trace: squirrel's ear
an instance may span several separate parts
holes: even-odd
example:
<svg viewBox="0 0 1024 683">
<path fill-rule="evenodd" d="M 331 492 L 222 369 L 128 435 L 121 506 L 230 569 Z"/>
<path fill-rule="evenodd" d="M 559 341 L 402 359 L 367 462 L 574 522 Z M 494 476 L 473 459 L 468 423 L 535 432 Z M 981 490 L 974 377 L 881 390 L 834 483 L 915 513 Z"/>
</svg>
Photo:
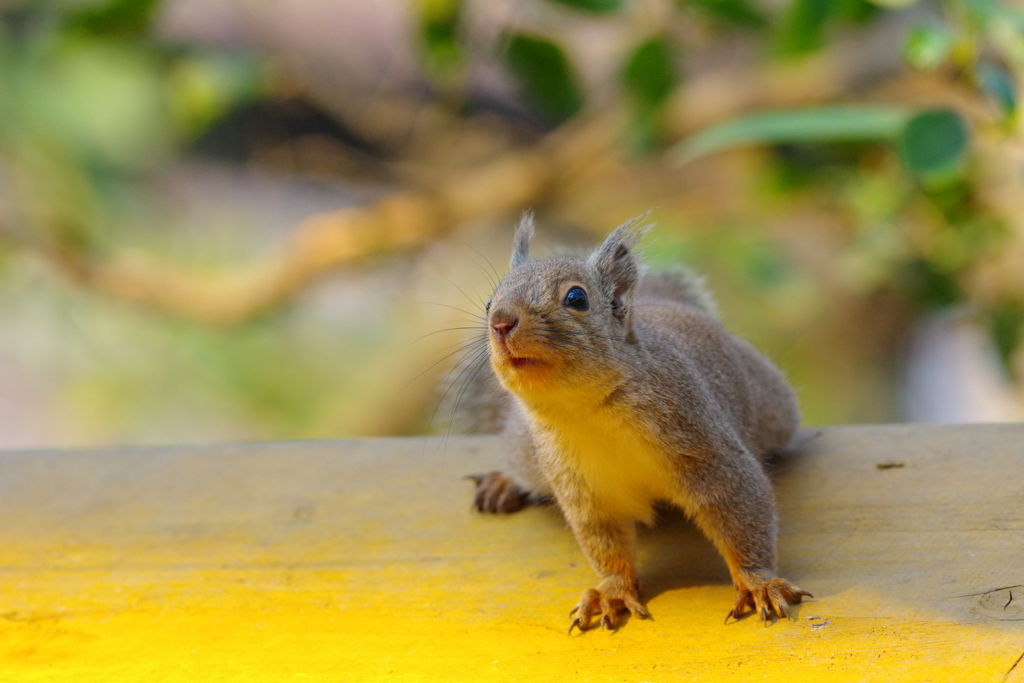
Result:
<svg viewBox="0 0 1024 683">
<path fill-rule="evenodd" d="M 527 210 L 523 214 L 515 230 L 513 245 L 513 252 L 510 265 L 513 269 L 529 260 L 529 252 L 530 244 L 534 234 L 534 219 L 532 210 Z"/>
<path fill-rule="evenodd" d="M 639 278 L 640 268 L 634 252 L 637 245 L 650 228 L 650 225 L 638 225 L 648 214 L 644 214 L 628 221 L 612 232 L 590 258 L 590 263 L 610 286 L 613 311 L 618 317 L 622 317 L 625 313 L 634 288 Z"/>
</svg>

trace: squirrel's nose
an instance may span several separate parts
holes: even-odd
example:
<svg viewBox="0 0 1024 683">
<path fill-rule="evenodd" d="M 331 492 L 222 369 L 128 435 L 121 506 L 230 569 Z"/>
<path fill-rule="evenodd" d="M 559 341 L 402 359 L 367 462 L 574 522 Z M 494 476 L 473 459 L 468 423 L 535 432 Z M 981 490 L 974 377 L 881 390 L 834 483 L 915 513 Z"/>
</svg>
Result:
<svg viewBox="0 0 1024 683">
<path fill-rule="evenodd" d="M 490 326 L 500 339 L 504 340 L 513 330 L 519 323 L 518 317 L 508 314 L 496 313 L 492 318 Z"/>
</svg>

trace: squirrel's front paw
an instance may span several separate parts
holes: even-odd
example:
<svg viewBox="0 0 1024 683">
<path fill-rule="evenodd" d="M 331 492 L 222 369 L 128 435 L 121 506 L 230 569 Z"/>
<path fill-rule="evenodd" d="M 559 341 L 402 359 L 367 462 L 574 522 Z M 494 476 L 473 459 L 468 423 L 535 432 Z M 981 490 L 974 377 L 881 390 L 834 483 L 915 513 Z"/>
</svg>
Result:
<svg viewBox="0 0 1024 683">
<path fill-rule="evenodd" d="M 736 619 L 745 614 L 748 608 L 754 609 L 766 626 L 773 611 L 780 619 L 789 617 L 788 605 L 799 604 L 804 596 L 813 597 L 810 593 L 795 586 L 785 579 L 777 578 L 766 580 L 758 578 L 748 578 L 741 581 L 741 585 L 737 585 L 737 596 L 735 606 L 727 615 L 726 622 L 731 618 Z"/>
<path fill-rule="evenodd" d="M 619 613 L 626 610 L 631 611 L 637 618 L 646 619 L 650 618 L 649 612 L 640 604 L 635 588 L 612 585 L 602 588 L 585 590 L 578 603 L 570 613 L 570 617 L 575 616 L 569 627 L 570 636 L 574 628 L 579 628 L 581 632 L 587 630 L 590 626 L 594 617 L 598 614 L 602 614 L 600 622 L 606 629 L 613 630 L 617 627 Z"/>
<path fill-rule="evenodd" d="M 473 505 L 479 512 L 502 513 L 510 513 L 522 509 L 527 503 L 529 492 L 523 490 L 508 476 L 496 471 L 483 474 L 469 475 L 465 478 L 475 481 L 477 488 Z"/>
</svg>

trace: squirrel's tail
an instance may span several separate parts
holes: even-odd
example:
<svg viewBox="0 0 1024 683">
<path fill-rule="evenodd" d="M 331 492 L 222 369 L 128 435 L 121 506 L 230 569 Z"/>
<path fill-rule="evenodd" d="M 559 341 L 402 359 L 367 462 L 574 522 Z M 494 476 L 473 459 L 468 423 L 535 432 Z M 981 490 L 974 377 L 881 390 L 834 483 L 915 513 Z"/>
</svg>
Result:
<svg viewBox="0 0 1024 683">
<path fill-rule="evenodd" d="M 637 292 L 638 297 L 653 299 L 661 299 L 685 303 L 699 308 L 713 317 L 718 317 L 718 309 L 713 297 L 705 285 L 704 278 L 687 269 L 680 268 L 661 272 L 653 272 L 647 271 L 642 274 Z"/>
</svg>

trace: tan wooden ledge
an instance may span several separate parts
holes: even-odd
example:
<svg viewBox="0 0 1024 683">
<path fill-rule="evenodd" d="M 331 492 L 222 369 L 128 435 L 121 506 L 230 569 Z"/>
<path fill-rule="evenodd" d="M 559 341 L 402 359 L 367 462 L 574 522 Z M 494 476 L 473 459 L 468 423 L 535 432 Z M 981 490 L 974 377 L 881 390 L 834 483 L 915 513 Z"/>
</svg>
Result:
<svg viewBox="0 0 1024 683">
<path fill-rule="evenodd" d="M 1024 681 L 1024 425 L 958 427 L 897 426 L 829 428 L 777 468 L 782 574 L 817 596 L 794 610 L 795 619 L 764 627 L 754 618 L 722 624 L 733 598 L 724 564 L 700 534 L 676 515 L 641 536 L 642 595 L 655 621 L 629 620 L 616 634 L 598 630 L 566 637 L 569 607 L 595 579 L 556 510 L 535 508 L 507 517 L 471 513 L 471 484 L 460 477 L 498 464 L 498 443 L 494 438 L 406 439 L 159 448 L 116 451 L 0 453 L 0 681 L 358 681 L 371 680 L 480 681 Z"/>
</svg>

